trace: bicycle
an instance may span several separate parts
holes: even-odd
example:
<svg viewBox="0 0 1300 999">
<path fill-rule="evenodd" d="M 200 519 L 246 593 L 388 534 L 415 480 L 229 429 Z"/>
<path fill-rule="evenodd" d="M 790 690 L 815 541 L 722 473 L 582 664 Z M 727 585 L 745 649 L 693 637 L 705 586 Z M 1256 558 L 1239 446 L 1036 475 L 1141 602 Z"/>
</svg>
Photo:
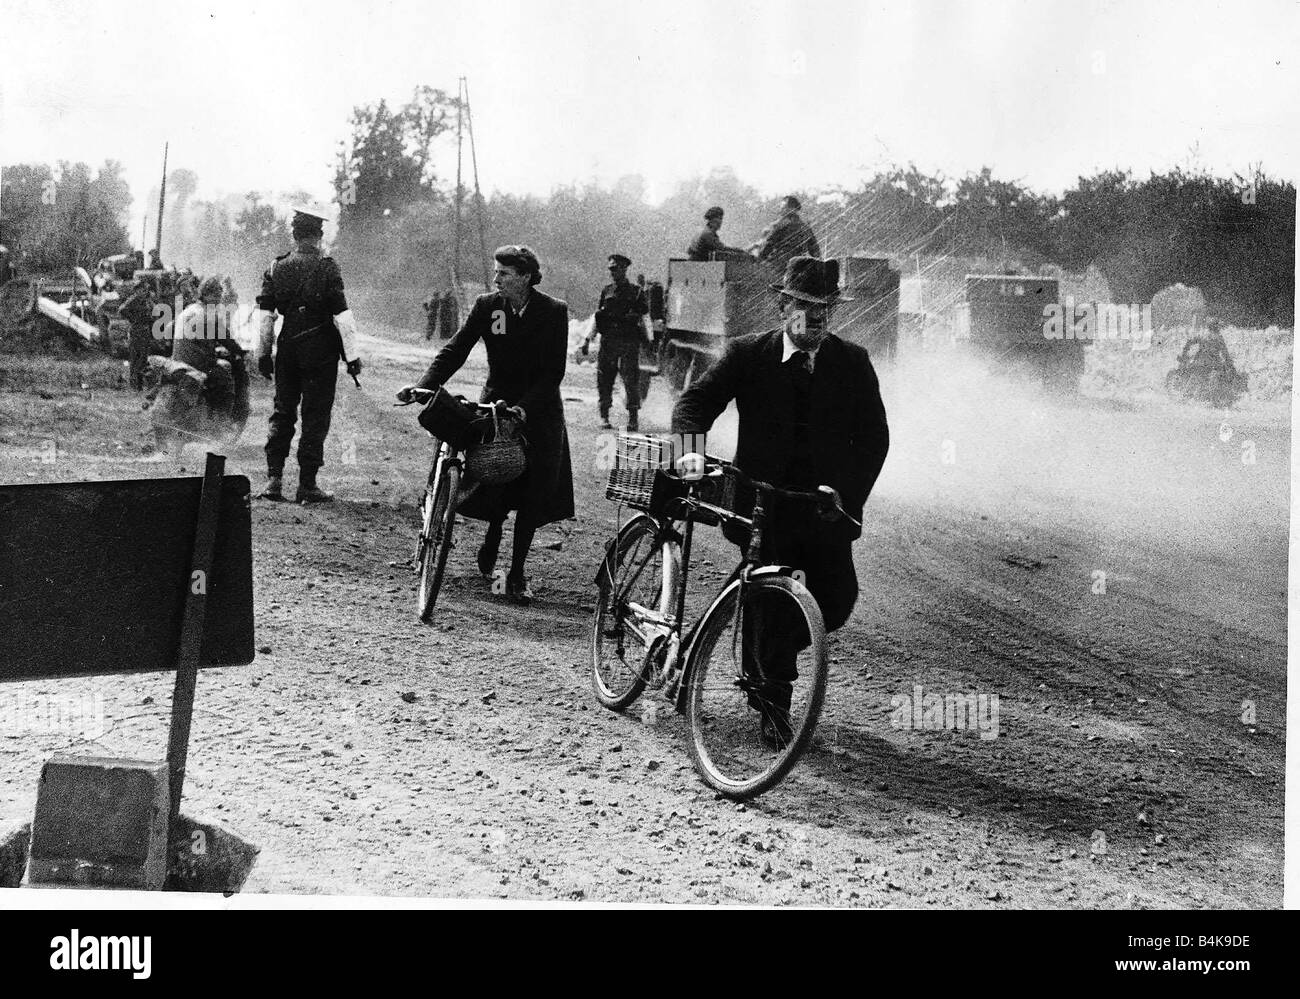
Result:
<svg viewBox="0 0 1300 999">
<path fill-rule="evenodd" d="M 432 463 L 421 500 L 421 526 L 417 541 L 415 562 L 418 579 L 417 596 L 417 612 L 421 621 L 427 623 L 431 618 L 445 574 L 447 559 L 453 544 L 456 511 L 477 489 L 479 484 L 473 480 L 461 491 L 465 471 L 466 449 L 453 446 L 449 441 L 440 439 L 438 451 Z M 481 418 L 490 418 L 497 407 L 492 404 L 471 403 L 458 396 L 459 401 Z M 401 406 L 430 401 L 438 390 L 412 389 L 410 401 L 395 404 Z"/>
<path fill-rule="evenodd" d="M 629 467 L 613 470 L 606 497 L 629 503 L 640 511 L 611 538 L 595 578 L 599 591 L 592 622 L 592 683 L 597 699 L 608 709 L 624 711 L 648 688 L 661 692 L 686 717 L 694 766 L 707 784 L 727 798 L 744 801 L 770 789 L 786 776 L 810 744 L 822 706 L 828 674 L 825 627 L 819 607 L 795 568 L 760 563 L 771 498 L 814 503 L 829 517 L 847 517 L 832 490 L 795 491 L 751 479 L 733 464 L 706 455 L 706 475 L 696 483 L 672 475 L 662 469 L 660 442 L 621 434 L 619 456 Z M 686 590 L 695 523 L 735 526 L 749 531 L 748 544 L 735 569 L 683 640 Z M 732 511 L 726 493 L 737 484 L 754 490 L 755 502 L 749 518 Z"/>
</svg>

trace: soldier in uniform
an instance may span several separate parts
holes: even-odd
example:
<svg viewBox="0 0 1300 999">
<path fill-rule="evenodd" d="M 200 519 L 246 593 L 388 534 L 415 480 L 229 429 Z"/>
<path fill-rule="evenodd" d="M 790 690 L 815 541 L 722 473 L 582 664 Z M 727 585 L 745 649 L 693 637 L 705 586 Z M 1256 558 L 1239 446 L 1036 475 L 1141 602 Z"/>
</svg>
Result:
<svg viewBox="0 0 1300 999">
<path fill-rule="evenodd" d="M 268 481 L 261 498 L 283 501 L 282 482 L 284 465 L 289 453 L 301 402 L 302 426 L 298 447 L 299 484 L 295 500 L 305 503 L 330 502 L 334 496 L 317 486 L 317 473 L 324 461 L 324 442 L 329 430 L 340 356 L 353 377 L 362 370 L 355 344 L 356 322 L 345 298 L 343 282 L 337 263 L 320 252 L 325 213 L 322 209 L 298 207 L 290 225 L 296 249 L 279 257 L 265 274 L 257 304 L 261 312 L 258 368 L 264 377 L 275 380 L 275 399 L 266 446 Z M 284 318 L 273 360 L 272 349 L 277 311 Z"/>
<path fill-rule="evenodd" d="M 797 197 L 790 195 L 785 197 L 781 215 L 767 230 L 757 249 L 757 258 L 770 264 L 777 274 L 784 274 L 790 260 L 798 256 L 821 257 L 820 247 L 812 228 L 800 217 L 801 203 Z"/>
<path fill-rule="evenodd" d="M 640 396 L 639 360 L 641 344 L 646 341 L 645 324 L 648 308 L 645 295 L 640 288 L 626 279 L 631 260 L 623 254 L 615 253 L 609 256 L 609 271 L 613 281 L 602 289 L 592 333 L 600 335 L 600 343 L 597 361 L 597 382 L 602 428 L 612 429 L 609 419 L 614 383 L 621 372 L 625 392 L 628 415 L 628 430 L 637 431 Z"/>
<path fill-rule="evenodd" d="M 157 297 L 157 290 L 153 275 L 145 275 L 134 290 L 119 307 L 119 316 L 130 322 L 129 345 L 129 374 L 132 388 L 137 391 L 143 390 L 145 373 L 153 339 L 154 307 Z"/>
<path fill-rule="evenodd" d="M 705 214 L 705 228 L 692 240 L 687 249 L 688 260 L 702 262 L 713 260 L 715 254 L 744 254 L 743 250 L 726 246 L 718 235 L 723 220 L 724 212 L 720 206 L 715 206 L 708 209 Z"/>
</svg>

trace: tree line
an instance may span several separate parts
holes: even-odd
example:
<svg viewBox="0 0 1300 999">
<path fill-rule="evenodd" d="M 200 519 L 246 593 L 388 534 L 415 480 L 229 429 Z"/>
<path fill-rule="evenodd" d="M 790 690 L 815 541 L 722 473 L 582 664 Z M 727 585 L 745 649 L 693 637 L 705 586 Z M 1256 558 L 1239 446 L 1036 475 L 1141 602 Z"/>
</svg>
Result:
<svg viewBox="0 0 1300 999">
<path fill-rule="evenodd" d="M 967 256 L 1035 270 L 1050 263 L 1077 273 L 1095 264 L 1120 302 L 1149 302 L 1156 291 L 1178 282 L 1202 289 L 1215 313 L 1241 325 L 1294 325 L 1295 185 L 1256 170 L 1221 178 L 1193 165 L 1143 177 L 1115 169 L 1084 177 L 1058 197 L 997 176 L 987 167 L 958 178 L 930 175 L 909 164 L 878 172 L 851 190 L 796 191 L 827 255 Z M 632 272 L 663 279 L 669 257 L 681 257 L 711 204 L 724 207 L 723 242 L 745 249 L 777 214 L 781 196 L 764 196 L 726 166 L 681 182 L 657 205 L 646 204 L 646 180 L 633 174 L 606 186 L 593 182 L 560 186 L 544 197 L 496 193 L 479 198 L 464 178 L 459 239 L 455 219 L 456 183 L 435 172 L 436 154 L 455 140 L 458 99 L 436 88 L 419 87 L 405 103 L 374 102 L 354 108 L 332 172 L 339 217 L 332 250 L 368 312 L 388 321 L 412 326 L 421 322 L 418 303 L 432 291 L 447 289 L 453 269 L 470 292 L 483 286 L 492 248 L 511 241 L 531 244 L 544 262 L 543 288 L 569 301 L 575 316 L 591 312 L 605 278 L 605 257 L 616 250 L 633 258 Z M 134 246 L 125 224 L 132 197 L 119 163 L 109 160 L 95 173 L 84 163 L 3 167 L 0 236 L 24 270 L 58 272 Z M 299 191 L 275 198 L 256 192 L 207 201 L 195 199 L 198 177 L 181 168 L 169 174 L 162 257 L 203 273 L 231 274 L 239 288 L 252 291 L 270 259 L 292 246 L 280 204 L 304 198 Z M 157 205 L 156 188 L 145 203 Z"/>
</svg>

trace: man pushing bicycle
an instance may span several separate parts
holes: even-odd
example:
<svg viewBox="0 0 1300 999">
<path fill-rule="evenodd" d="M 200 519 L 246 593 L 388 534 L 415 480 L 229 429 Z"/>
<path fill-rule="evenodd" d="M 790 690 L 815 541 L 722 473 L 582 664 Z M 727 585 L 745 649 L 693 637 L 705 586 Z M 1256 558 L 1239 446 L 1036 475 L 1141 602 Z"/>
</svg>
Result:
<svg viewBox="0 0 1300 999">
<path fill-rule="evenodd" d="M 848 517 L 830 519 L 811 504 L 777 499 L 764 540 L 763 560 L 798 569 L 821 610 L 828 633 L 846 623 L 857 597 L 858 585 L 850 547 L 861 531 L 862 508 L 882 468 L 889 444 L 888 425 L 876 375 L 866 349 L 829 333 L 829 318 L 840 297 L 838 261 L 802 256 L 791 259 L 777 291 L 783 323 L 778 329 L 732 339 L 721 358 L 682 394 L 673 411 L 672 428 L 675 438 L 701 440 L 733 398 L 739 414 L 739 436 L 734 463 L 750 477 L 789 490 L 811 490 L 830 485 Z M 789 708 L 797 652 L 809 642 L 803 622 L 765 621 L 759 625 L 766 634 L 783 636 L 779 643 L 764 643 L 761 670 L 771 685 L 765 698 L 750 700 L 760 714 L 763 740 L 778 747 L 790 740 Z M 677 459 L 678 470 L 687 478 L 703 474 L 704 456 L 693 452 Z M 739 491 L 734 508 L 749 509 L 754 495 Z M 728 537 L 742 546 L 746 539 L 729 530 Z"/>
</svg>

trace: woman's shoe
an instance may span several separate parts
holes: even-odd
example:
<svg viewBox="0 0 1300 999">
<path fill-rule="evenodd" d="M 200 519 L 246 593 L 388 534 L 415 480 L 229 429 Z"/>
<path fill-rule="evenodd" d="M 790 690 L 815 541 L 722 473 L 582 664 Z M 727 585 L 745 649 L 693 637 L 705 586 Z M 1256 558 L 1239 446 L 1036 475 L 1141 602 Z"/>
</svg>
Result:
<svg viewBox="0 0 1300 999">
<path fill-rule="evenodd" d="M 515 603 L 526 606 L 532 602 L 533 594 L 526 580 L 522 578 L 507 577 L 506 584 L 506 595 L 508 599 Z"/>
</svg>

